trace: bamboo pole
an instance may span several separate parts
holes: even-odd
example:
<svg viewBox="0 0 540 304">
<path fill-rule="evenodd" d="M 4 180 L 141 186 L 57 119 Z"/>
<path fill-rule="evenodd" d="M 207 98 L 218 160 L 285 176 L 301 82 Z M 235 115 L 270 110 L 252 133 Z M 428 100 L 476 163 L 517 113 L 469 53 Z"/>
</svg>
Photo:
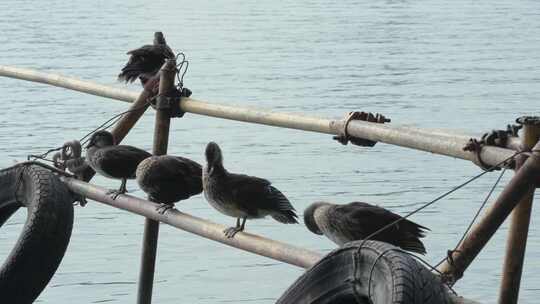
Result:
<svg viewBox="0 0 540 304">
<path fill-rule="evenodd" d="M 321 258 L 320 254 L 240 231 L 234 238 L 225 238 L 222 232 L 225 227 L 173 210 L 163 214 L 156 213 L 158 204 L 126 195 L 120 195 L 113 201 L 105 189 L 72 178 L 60 177 L 72 191 L 94 200 L 141 215 L 153 220 L 163 222 L 180 229 L 238 248 L 304 268 L 308 268 Z M 464 152 L 462 149 L 470 137 L 446 131 L 421 129 L 406 127 L 397 127 L 357 121 L 352 121 L 349 125 L 348 133 L 354 136 L 415 149 L 473 161 L 476 157 L 472 152 Z M 335 135 L 340 134 L 344 121 L 273 112 L 242 107 L 213 104 L 184 97 L 181 102 L 181 109 L 185 112 L 234 120 Z M 128 102 L 147 100 L 148 96 L 143 96 L 130 91 L 110 87 L 55 74 L 44 73 L 33 70 L 0 65 L 0 76 L 42 83 L 112 99 Z M 514 154 L 512 150 L 494 147 L 485 147 L 480 154 L 484 162 L 489 165 L 495 165 Z M 126 128 L 120 126 L 117 137 L 119 142 L 142 114 L 131 118 L 132 125 Z M 452 297 L 452 303 L 477 303 L 460 297 Z"/>
<path fill-rule="evenodd" d="M 476 154 L 462 149 L 469 137 L 461 135 L 453 135 L 439 130 L 433 131 L 358 121 L 353 121 L 349 124 L 348 131 L 350 135 L 371 140 L 454 157 L 472 161 L 476 161 Z M 311 117 L 294 114 L 288 114 L 243 107 L 220 105 L 196 100 L 189 98 L 182 98 L 181 109 L 185 112 L 227 119 L 302 130 L 328 134 L 339 134 L 345 121 L 339 120 Z M 12 77 L 20 79 L 44 83 L 113 99 L 130 102 L 136 97 L 134 93 L 57 75 L 43 73 L 31 70 L 5 66 L 0 66 L 0 76 Z M 480 155 L 484 163 L 488 165 L 495 165 L 513 155 L 514 150 L 488 146 L 482 149 Z"/>
<path fill-rule="evenodd" d="M 175 59 L 167 60 L 160 70 L 159 94 L 156 105 L 156 112 L 153 142 L 153 155 L 163 155 L 167 154 L 170 124 L 170 109 L 165 106 L 166 98 L 174 88 L 174 81 L 176 66 Z M 137 303 L 142 304 L 150 304 L 152 301 L 152 293 L 159 232 L 159 221 L 154 220 L 149 218 L 145 218 L 141 259 L 141 267 L 139 277 L 139 283 Z"/>
<path fill-rule="evenodd" d="M 519 292 L 526 247 L 534 193 L 534 187 L 529 193 L 525 195 L 512 212 L 510 225 L 508 233 L 508 239 L 500 289 L 499 304 L 513 304 L 518 303 Z M 526 151 L 530 151 L 540 138 L 540 118 L 536 118 L 536 123 L 526 123 L 523 125 L 522 142 L 522 148 Z"/>
<path fill-rule="evenodd" d="M 162 214 L 157 211 L 159 204 L 126 194 L 119 195 L 116 199 L 112 199 L 107 189 L 72 178 L 61 176 L 59 177 L 70 190 L 89 199 L 161 222 L 171 226 L 223 244 L 292 265 L 307 269 L 312 266 L 324 256 L 319 253 L 299 247 L 246 232 L 238 232 L 234 238 L 228 238 L 223 234 L 223 230 L 228 227 L 181 212 L 175 209 L 170 210 Z M 478 304 L 480 303 L 448 293 L 452 304 Z"/>
<path fill-rule="evenodd" d="M 535 187 L 535 182 L 540 174 L 540 141 L 533 148 L 534 152 L 530 156 L 516 173 L 490 208 L 486 212 L 483 218 L 474 226 L 460 245 L 452 254 L 450 261 L 448 259 L 438 267 L 439 271 L 442 272 L 449 281 L 454 282 L 461 278 L 464 272 L 477 255 L 520 201 L 531 193 Z"/>
<path fill-rule="evenodd" d="M 129 195 L 119 195 L 114 201 L 107 193 L 107 189 L 75 179 L 66 177 L 60 177 L 63 182 L 67 185 L 69 189 L 92 200 L 121 209 L 158 221 L 162 222 L 177 228 L 224 244 L 233 247 L 303 268 L 309 268 L 323 256 L 318 253 L 252 234 L 245 232 L 240 232 L 236 234 L 234 238 L 228 238 L 222 233 L 227 227 L 172 209 L 163 214 L 159 213 L 157 209 L 160 205 L 156 203 Z"/>
<path fill-rule="evenodd" d="M 131 91 L 114 88 L 99 84 L 57 74 L 49 73 L 45 73 L 30 69 L 15 67 L 0 65 L 0 76 L 2 76 L 35 82 L 41 83 L 64 88 L 102 97 L 128 102 L 132 102 L 140 95 Z"/>
</svg>

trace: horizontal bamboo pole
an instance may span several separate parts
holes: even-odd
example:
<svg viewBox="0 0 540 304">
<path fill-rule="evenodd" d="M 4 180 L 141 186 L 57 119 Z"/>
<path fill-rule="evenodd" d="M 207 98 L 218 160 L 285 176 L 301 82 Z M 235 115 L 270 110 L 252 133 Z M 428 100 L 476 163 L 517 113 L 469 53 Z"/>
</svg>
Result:
<svg viewBox="0 0 540 304">
<path fill-rule="evenodd" d="M 353 136 L 434 153 L 473 161 L 477 158 L 474 152 L 463 151 L 463 146 L 468 142 L 468 137 L 464 135 L 453 135 L 445 131 L 437 130 L 433 131 L 414 128 L 357 121 L 353 121 L 349 124 L 348 133 Z M 196 100 L 189 98 L 182 98 L 181 107 L 183 111 L 191 113 L 227 119 L 309 131 L 330 134 L 339 134 L 344 122 L 340 119 L 336 120 L 303 116 L 295 114 L 288 114 L 243 107 L 220 105 Z M 132 102 L 139 95 L 132 92 L 109 87 L 54 74 L 48 74 L 33 70 L 0 65 L 0 76 L 4 76 L 48 84 L 95 95 L 128 102 Z M 481 156 L 484 163 L 488 165 L 494 165 L 499 163 L 514 154 L 514 150 L 488 146 L 482 149 Z"/>
<path fill-rule="evenodd" d="M 246 232 L 240 232 L 236 234 L 234 238 L 226 238 L 223 231 L 226 227 L 179 211 L 175 209 L 171 209 L 161 215 L 157 210 L 160 205 L 153 202 L 132 196 L 123 194 L 118 196 L 115 200 L 112 199 L 107 189 L 75 179 L 61 176 L 61 180 L 65 183 L 70 190 L 76 193 L 98 202 L 165 223 L 177 228 L 230 246 L 293 265 L 308 269 L 324 256 L 315 252 Z M 449 297 L 452 304 L 480 304 L 478 303 L 449 293 Z"/>
<path fill-rule="evenodd" d="M 71 178 L 61 177 L 68 187 L 75 192 L 96 201 L 141 215 L 146 217 L 227 245 L 308 269 L 323 256 L 314 252 L 245 232 L 240 232 L 232 239 L 224 237 L 223 230 L 227 227 L 174 210 L 161 214 L 156 211 L 158 204 L 128 195 L 120 195 L 113 201 L 106 189 Z M 441 130 L 431 130 L 408 127 L 399 127 L 356 121 L 349 123 L 348 133 L 354 136 L 396 145 L 469 160 L 473 160 L 475 156 L 470 152 L 463 152 L 462 148 L 468 140 L 469 136 Z M 182 111 L 191 113 L 227 119 L 336 135 L 340 133 L 344 121 L 310 117 L 300 115 L 279 113 L 249 108 L 214 104 L 187 98 L 183 98 L 181 104 Z M 44 73 L 34 70 L 0 65 L 0 76 L 42 83 L 103 97 L 128 102 L 136 100 L 139 94 L 130 91 L 110 87 L 56 74 Z M 482 150 L 481 156 L 486 164 L 494 165 L 512 155 L 515 151 L 494 147 L 487 147 Z M 477 303 L 460 297 L 452 297 L 452 303 Z"/>
<path fill-rule="evenodd" d="M 0 76 L 2 76 L 46 84 L 64 88 L 81 92 L 131 103 L 137 98 L 139 94 L 135 92 L 115 88 L 73 78 L 51 73 L 45 73 L 30 69 L 7 66 L 0 65 Z"/>
<path fill-rule="evenodd" d="M 169 210 L 162 215 L 156 210 L 160 205 L 150 201 L 128 195 L 119 195 L 114 201 L 111 197 L 107 189 L 75 179 L 66 177 L 61 177 L 62 181 L 74 192 L 96 201 L 140 215 L 150 219 L 168 224 L 172 226 L 227 245 L 284 262 L 290 264 L 304 268 L 308 268 L 319 260 L 323 256 L 318 253 L 252 234 L 244 232 L 237 233 L 234 238 L 227 238 L 222 231 L 227 227 L 184 213 L 174 209 Z"/>
</svg>

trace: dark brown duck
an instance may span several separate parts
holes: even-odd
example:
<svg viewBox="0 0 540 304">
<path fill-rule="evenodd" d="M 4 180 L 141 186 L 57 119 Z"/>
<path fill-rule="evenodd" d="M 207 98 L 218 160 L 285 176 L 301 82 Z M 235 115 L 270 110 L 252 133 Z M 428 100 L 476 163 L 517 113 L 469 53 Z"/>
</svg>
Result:
<svg viewBox="0 0 540 304">
<path fill-rule="evenodd" d="M 139 48 L 127 52 L 128 55 L 131 55 L 126 65 L 122 68 L 121 72 L 118 76 L 118 81 L 131 82 L 134 82 L 138 77 L 143 85 L 151 78 L 156 75 L 164 63 L 166 59 L 173 59 L 175 56 L 173 52 L 167 44 L 163 35 L 162 32 L 155 32 L 154 37 L 153 45 L 145 45 Z"/>
<path fill-rule="evenodd" d="M 225 235 L 231 239 L 238 232 L 244 230 L 247 219 L 263 218 L 269 215 L 276 220 L 282 223 L 288 224 L 297 223 L 297 216 L 293 207 L 287 198 L 279 190 L 272 186 L 270 181 L 257 177 L 240 174 L 230 173 L 224 168 L 221 150 L 216 143 L 210 142 L 207 146 L 205 151 L 207 163 L 203 171 L 203 186 L 205 197 L 212 206 L 223 214 L 237 218 L 236 226 L 224 230 Z"/>
<path fill-rule="evenodd" d="M 308 229 L 315 234 L 324 235 L 340 246 L 348 242 L 355 240 L 362 240 L 378 230 L 402 217 L 381 207 L 361 202 L 354 202 L 342 205 L 337 205 L 325 202 L 316 202 L 304 210 L 304 221 Z M 417 224 L 407 219 L 403 219 L 398 223 L 391 226 L 370 238 L 370 239 L 385 242 L 399 247 L 405 250 L 422 254 L 426 254 L 426 249 L 420 239 L 424 237 L 425 233 L 428 228 Z"/>
<path fill-rule="evenodd" d="M 150 200 L 162 204 L 162 213 L 171 207 L 177 202 L 198 194 L 202 192 L 202 169 L 201 165 L 194 161 L 183 157 L 166 155 L 154 156 L 144 159 L 138 166 L 136 172 L 136 179 L 141 189 L 149 195 Z"/>
<path fill-rule="evenodd" d="M 118 194 L 126 193 L 126 179 L 135 179 L 135 174 L 137 167 L 141 161 L 151 156 L 147 151 L 128 145 L 115 145 L 115 141 L 113 135 L 107 131 L 103 130 L 95 133 L 91 137 L 87 146 L 86 161 L 96 172 L 106 177 L 116 179 L 122 180 L 119 190 L 110 192 L 115 194 L 114 199 Z"/>
</svg>

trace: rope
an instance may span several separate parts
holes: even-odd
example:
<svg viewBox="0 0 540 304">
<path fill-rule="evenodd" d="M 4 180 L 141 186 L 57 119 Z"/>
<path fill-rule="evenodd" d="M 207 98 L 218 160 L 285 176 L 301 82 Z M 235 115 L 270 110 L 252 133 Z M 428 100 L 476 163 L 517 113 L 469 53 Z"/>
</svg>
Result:
<svg viewBox="0 0 540 304">
<path fill-rule="evenodd" d="M 397 224 L 418 212 L 432 205 L 445 197 L 467 185 L 481 177 L 487 173 L 492 171 L 504 164 L 510 160 L 514 159 L 518 155 L 524 153 L 525 151 L 517 152 L 511 156 L 491 167 L 479 174 L 473 177 L 459 185 L 446 192 L 420 207 L 416 209 L 404 216 L 388 224 L 367 236 L 364 240 L 364 242 L 370 239 L 385 230 L 392 226 Z"/>
<path fill-rule="evenodd" d="M 88 137 L 100 130 L 109 128 L 122 118 L 122 116 L 128 113 L 137 111 L 142 109 L 146 107 L 150 102 L 150 100 L 147 100 L 144 104 L 139 107 L 134 108 L 117 114 L 113 116 L 105 122 L 93 130 L 82 137 L 79 141 L 80 141 L 82 146 L 87 143 L 89 139 Z"/>
<path fill-rule="evenodd" d="M 117 114 L 113 116 L 109 119 L 96 128 L 86 134 L 79 140 L 83 146 L 89 141 L 89 137 L 93 134 L 100 130 L 109 128 L 120 120 L 122 116 L 128 113 L 137 111 L 142 109 L 146 107 L 150 102 L 148 99 L 144 104 L 139 107 L 134 108 Z M 30 154 L 26 157 L 28 161 L 37 159 L 53 163 L 55 162 L 51 159 L 46 158 L 52 152 L 63 150 L 63 146 L 51 149 L 41 154 L 37 155 Z"/>
<path fill-rule="evenodd" d="M 137 111 L 146 107 L 152 100 L 156 99 L 159 95 L 152 97 L 139 107 L 122 112 L 115 115 L 96 128 L 84 135 L 79 141 L 83 147 L 89 140 L 90 136 L 98 131 L 103 129 L 107 129 L 118 122 L 125 114 L 132 112 Z M 178 81 L 177 87 L 180 92 L 182 92 L 183 86 L 183 81 L 186 74 L 189 66 L 189 62 L 183 52 L 179 52 L 175 57 L 176 61 L 179 62 L 176 66 L 176 77 Z M 57 151 L 62 150 L 63 146 L 61 147 L 53 148 L 41 154 L 35 155 L 31 154 L 27 156 L 27 160 L 37 159 L 53 163 L 55 162 L 51 159 L 47 159 L 47 156 L 51 153 Z M 177 59 L 182 58 L 180 61 Z"/>
<path fill-rule="evenodd" d="M 176 76 L 178 82 L 177 87 L 180 92 L 182 92 L 183 87 L 183 83 L 184 77 L 187 72 L 189 66 L 189 62 L 186 58 L 185 53 L 181 52 L 176 55 L 176 61 L 178 62 L 176 66 L 177 71 Z M 182 57 L 182 60 L 178 63 L 180 56 Z"/>
<path fill-rule="evenodd" d="M 452 261 L 452 257 L 453 253 L 457 251 L 457 249 L 461 244 L 472 227 L 474 223 L 479 216 L 482 210 L 485 206 L 496 188 L 501 180 L 503 176 L 506 171 L 506 168 L 504 168 L 495 182 L 484 200 L 477 211 L 475 215 L 470 222 L 468 226 L 462 235 L 460 239 L 456 245 L 453 250 L 449 250 L 447 256 L 434 266 L 436 268 L 441 265 L 444 261 L 448 260 L 450 262 Z"/>
<path fill-rule="evenodd" d="M 491 167 L 450 190 L 437 197 L 436 198 L 413 211 L 389 224 L 381 228 L 364 238 L 357 251 L 357 255 L 359 255 L 366 242 L 366 241 L 392 226 L 395 225 L 423 209 L 435 203 L 445 197 L 469 184 L 487 173 L 492 171 L 496 168 L 515 158 L 516 156 L 527 151 L 523 151 L 516 153 L 497 164 Z M 435 268 L 444 261 L 444 260 L 435 266 L 433 266 L 421 258 L 413 254 L 400 249 L 394 248 L 395 249 L 390 249 L 383 252 L 377 257 L 371 268 L 368 284 L 368 298 L 372 303 L 371 294 L 371 282 L 374 268 L 376 263 L 383 255 L 392 250 L 403 252 L 413 257 L 427 266 L 432 271 L 436 272 L 442 276 L 443 274 Z M 466 230 L 460 241 L 454 250 L 455 251 L 459 245 L 464 239 L 466 234 L 470 229 L 477 218 L 481 210 L 485 205 L 496 187 L 500 181 L 506 169 L 501 172 L 501 174 L 493 186 Z M 443 282 L 454 294 L 455 292 L 450 284 L 445 280 Z"/>
</svg>

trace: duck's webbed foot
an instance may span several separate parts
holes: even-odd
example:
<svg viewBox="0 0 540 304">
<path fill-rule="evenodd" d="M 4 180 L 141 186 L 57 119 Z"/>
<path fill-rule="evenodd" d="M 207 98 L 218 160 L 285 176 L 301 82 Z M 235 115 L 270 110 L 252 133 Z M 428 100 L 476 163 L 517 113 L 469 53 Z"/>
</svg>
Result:
<svg viewBox="0 0 540 304">
<path fill-rule="evenodd" d="M 237 233 L 244 230 L 245 226 L 246 218 L 243 218 L 242 224 L 240 224 L 240 218 L 237 218 L 236 225 L 235 227 L 230 227 L 226 229 L 223 231 L 226 237 L 229 238 L 233 238 L 235 235 Z"/>
<path fill-rule="evenodd" d="M 241 227 L 229 227 L 223 231 L 226 237 L 228 238 L 232 238 L 236 235 L 235 234 L 243 230 Z"/>
<path fill-rule="evenodd" d="M 126 183 L 127 181 L 126 179 L 122 179 L 122 182 L 120 188 L 117 190 L 110 189 L 107 193 L 114 201 L 120 194 L 124 194 L 127 193 Z"/>
<path fill-rule="evenodd" d="M 122 194 L 126 193 L 115 189 L 109 189 L 106 194 L 108 195 L 114 200 L 121 194 Z"/>
<path fill-rule="evenodd" d="M 164 214 L 167 210 L 175 208 L 174 207 L 174 205 L 170 204 L 161 203 L 156 209 L 156 211 L 160 214 Z"/>
</svg>

